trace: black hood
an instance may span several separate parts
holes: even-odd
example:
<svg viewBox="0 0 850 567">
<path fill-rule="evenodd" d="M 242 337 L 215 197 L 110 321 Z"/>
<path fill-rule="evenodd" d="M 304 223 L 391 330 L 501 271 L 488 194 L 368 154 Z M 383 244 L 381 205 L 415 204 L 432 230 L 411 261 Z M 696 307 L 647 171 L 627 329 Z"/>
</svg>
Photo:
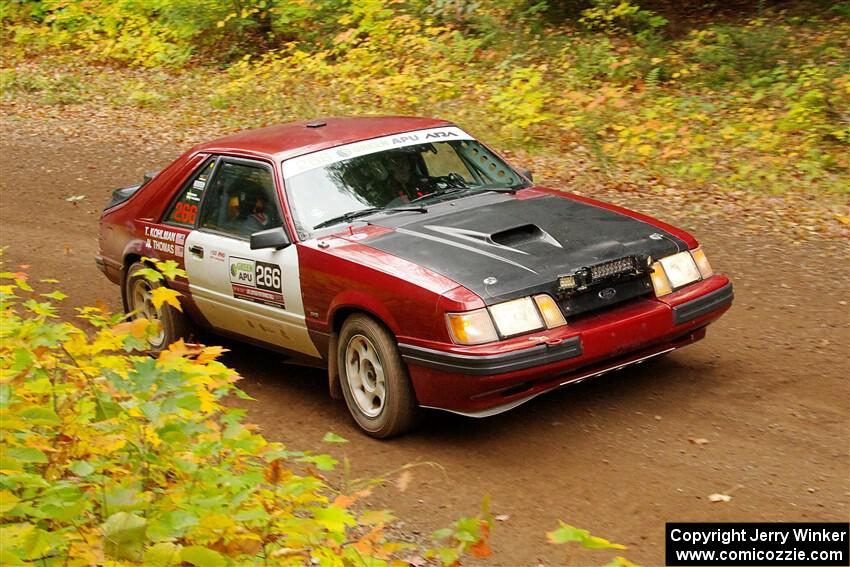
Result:
<svg viewBox="0 0 850 567">
<path fill-rule="evenodd" d="M 688 248 L 686 243 L 657 227 L 622 214 L 567 198 L 551 196 L 522 200 L 513 196 L 499 195 L 485 200 L 481 206 L 452 208 L 451 212 L 440 214 L 446 207 L 431 207 L 432 212 L 422 215 L 399 215 L 372 222 L 395 230 L 368 240 L 364 244 L 413 262 L 449 278 L 478 294 L 489 304 L 539 292 L 553 292 L 557 287 L 557 278 L 583 268 L 632 255 L 660 258 Z M 472 198 L 468 204 L 481 201 Z"/>
</svg>

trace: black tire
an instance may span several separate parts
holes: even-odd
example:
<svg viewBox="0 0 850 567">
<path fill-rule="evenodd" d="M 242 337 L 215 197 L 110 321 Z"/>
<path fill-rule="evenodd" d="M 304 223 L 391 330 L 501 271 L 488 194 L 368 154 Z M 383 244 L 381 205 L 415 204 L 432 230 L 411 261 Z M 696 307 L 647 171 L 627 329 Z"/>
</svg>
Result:
<svg viewBox="0 0 850 567">
<path fill-rule="evenodd" d="M 401 359 L 394 336 L 379 322 L 364 314 L 353 314 L 345 320 L 339 336 L 337 357 L 342 393 L 349 410 L 357 425 L 367 434 L 376 438 L 387 438 L 408 432 L 418 423 L 421 411 L 416 400 L 405 363 Z M 379 383 L 383 383 L 383 401 L 379 404 L 374 402 L 378 397 Z M 375 379 L 370 382 L 364 367 L 369 368 L 374 372 Z M 375 355 L 360 357 L 360 352 L 367 352 L 370 347 Z M 379 374 L 372 363 L 376 358 L 381 369 Z M 371 384 L 375 392 L 367 390 Z"/>
<path fill-rule="evenodd" d="M 136 273 L 140 270 L 151 267 L 139 262 L 134 262 L 127 271 L 124 286 L 122 290 L 125 309 L 128 314 L 135 312 L 133 316 L 159 320 L 162 326 L 162 332 L 160 336 L 149 339 L 150 351 L 155 352 L 163 351 L 172 343 L 182 338 L 187 339 L 192 335 L 193 329 L 191 322 L 182 312 L 167 304 L 163 304 L 158 310 L 150 306 L 137 305 L 140 301 L 140 293 L 146 290 L 148 292 L 161 286 L 162 282 L 150 282 Z"/>
</svg>

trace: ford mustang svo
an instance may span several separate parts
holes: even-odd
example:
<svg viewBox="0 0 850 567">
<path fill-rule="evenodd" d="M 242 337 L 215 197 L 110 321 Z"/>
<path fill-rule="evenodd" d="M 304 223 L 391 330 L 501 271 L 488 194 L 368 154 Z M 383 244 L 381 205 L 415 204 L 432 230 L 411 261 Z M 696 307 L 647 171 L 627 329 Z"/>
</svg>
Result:
<svg viewBox="0 0 850 567">
<path fill-rule="evenodd" d="M 693 236 L 659 220 L 596 200 L 533 184 L 530 173 L 515 169 L 489 147 L 449 121 L 403 117 L 361 117 L 303 122 L 248 131 L 196 146 L 139 185 L 116 190 L 102 216 L 97 266 L 120 287 L 126 312 L 159 321 L 159 334 L 151 339 L 151 350 L 161 349 L 199 327 L 283 351 L 302 361 L 326 366 L 331 395 L 342 396 L 358 426 L 374 437 L 388 437 L 411 429 L 424 406 L 480 417 L 506 411 L 544 392 L 662 354 L 704 338 L 706 326 L 728 310 L 734 296 L 729 278 L 713 272 L 705 253 Z M 151 304 L 153 284 L 140 275 L 147 258 L 176 261 L 187 274 L 167 284 L 181 293 L 182 310 Z"/>
</svg>

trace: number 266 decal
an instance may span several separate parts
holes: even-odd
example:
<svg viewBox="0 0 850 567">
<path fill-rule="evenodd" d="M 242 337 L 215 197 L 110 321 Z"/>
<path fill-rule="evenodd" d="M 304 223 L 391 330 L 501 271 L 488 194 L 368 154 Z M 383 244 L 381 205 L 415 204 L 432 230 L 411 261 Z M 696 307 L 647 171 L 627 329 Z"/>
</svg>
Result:
<svg viewBox="0 0 850 567">
<path fill-rule="evenodd" d="M 281 270 L 279 265 L 257 261 L 255 265 L 255 286 L 260 289 L 279 292 L 281 291 Z"/>
</svg>

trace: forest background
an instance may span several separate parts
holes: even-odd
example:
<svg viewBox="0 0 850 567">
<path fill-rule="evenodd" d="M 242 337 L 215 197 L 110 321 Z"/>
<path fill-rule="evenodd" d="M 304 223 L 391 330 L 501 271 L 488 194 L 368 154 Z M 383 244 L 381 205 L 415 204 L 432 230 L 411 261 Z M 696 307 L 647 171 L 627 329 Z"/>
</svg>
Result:
<svg viewBox="0 0 850 567">
<path fill-rule="evenodd" d="M 218 134 L 287 121 L 333 115 L 394 114 L 436 116 L 455 121 L 488 141 L 545 182 L 617 201 L 660 203 L 682 215 L 727 215 L 753 219 L 752 230 L 777 232 L 798 241 L 816 234 L 846 236 L 850 165 L 850 3 L 831 0 L 777 1 L 559 0 L 121 0 L 3 0 L 3 102 L 11 113 L 98 116 L 171 143 L 194 143 Z"/>
</svg>

